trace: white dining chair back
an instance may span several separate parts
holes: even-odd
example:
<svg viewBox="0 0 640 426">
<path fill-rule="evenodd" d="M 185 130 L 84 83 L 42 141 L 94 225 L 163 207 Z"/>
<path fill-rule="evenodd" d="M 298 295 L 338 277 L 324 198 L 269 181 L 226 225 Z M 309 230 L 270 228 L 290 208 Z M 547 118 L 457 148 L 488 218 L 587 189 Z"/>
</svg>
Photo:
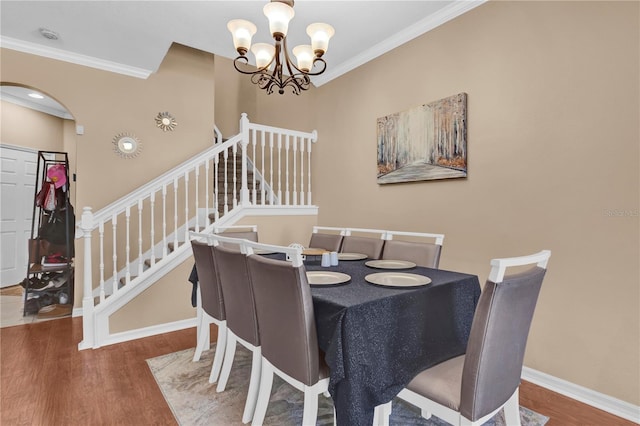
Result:
<svg viewBox="0 0 640 426">
<path fill-rule="evenodd" d="M 465 354 L 443 362 L 421 372 L 399 393 L 398 397 L 421 408 L 422 415 L 427 418 L 434 414 L 441 419 L 455 425 L 481 425 L 504 408 L 506 425 L 520 426 L 518 393 L 526 343 L 535 308 L 551 252 L 544 250 L 533 255 L 491 260 L 491 273 L 481 294 L 475 313 Z M 507 268 L 529 266 L 527 270 L 506 275 Z M 384 424 L 388 421 L 389 403 L 382 410 L 385 414 L 381 416 Z"/>
</svg>

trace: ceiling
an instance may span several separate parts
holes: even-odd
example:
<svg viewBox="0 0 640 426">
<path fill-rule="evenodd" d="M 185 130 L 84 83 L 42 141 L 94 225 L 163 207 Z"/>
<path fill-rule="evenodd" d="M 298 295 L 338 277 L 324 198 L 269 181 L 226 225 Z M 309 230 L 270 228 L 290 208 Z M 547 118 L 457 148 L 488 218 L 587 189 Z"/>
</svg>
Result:
<svg viewBox="0 0 640 426">
<path fill-rule="evenodd" d="M 146 78 L 158 69 L 170 46 L 174 42 L 227 58 L 237 57 L 226 24 L 230 19 L 241 18 L 254 22 L 259 29 L 252 42 L 267 42 L 272 39 L 268 31 L 268 21 L 261 11 L 266 1 L 245 0 L 225 1 L 23 1 L 1 0 L 0 5 L 0 43 L 2 47 L 141 78 Z M 485 1 L 450 0 L 444 1 L 421 0 L 405 1 L 397 0 L 341 1 L 315 0 L 297 0 L 294 7 L 295 15 L 289 26 L 288 43 L 290 49 L 297 44 L 309 44 L 305 29 L 312 22 L 325 22 L 332 25 L 336 32 L 324 57 L 328 64 L 326 73 L 312 78 L 313 85 L 319 86 L 472 9 Z M 43 28 L 58 33 L 58 40 L 47 39 L 39 31 Z"/>
</svg>

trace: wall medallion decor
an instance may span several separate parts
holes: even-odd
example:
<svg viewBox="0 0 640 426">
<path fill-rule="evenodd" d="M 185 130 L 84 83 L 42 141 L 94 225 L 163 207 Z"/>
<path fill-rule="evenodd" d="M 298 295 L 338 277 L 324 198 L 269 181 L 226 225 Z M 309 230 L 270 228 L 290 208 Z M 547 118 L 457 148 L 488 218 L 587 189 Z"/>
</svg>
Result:
<svg viewBox="0 0 640 426">
<path fill-rule="evenodd" d="M 122 133 L 115 136 L 113 140 L 114 147 L 114 151 L 123 158 L 127 159 L 135 157 L 140 154 L 142 148 L 142 144 L 138 138 L 134 135 L 129 133 Z"/>
<path fill-rule="evenodd" d="M 378 118 L 377 123 L 377 183 L 382 184 L 456 178 L 463 178 L 467 176 L 467 93 L 459 94 L 405 111 Z"/>
<path fill-rule="evenodd" d="M 173 131 L 178 123 L 172 115 L 167 112 L 162 112 L 157 115 L 155 119 L 157 127 L 158 127 L 164 131 Z"/>
</svg>

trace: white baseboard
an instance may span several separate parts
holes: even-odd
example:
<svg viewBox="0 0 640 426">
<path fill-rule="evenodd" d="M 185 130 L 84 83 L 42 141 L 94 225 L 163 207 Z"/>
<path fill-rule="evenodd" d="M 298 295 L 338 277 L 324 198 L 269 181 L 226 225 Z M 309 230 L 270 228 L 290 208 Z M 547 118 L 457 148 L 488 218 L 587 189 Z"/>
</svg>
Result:
<svg viewBox="0 0 640 426">
<path fill-rule="evenodd" d="M 523 367 L 522 375 L 522 379 L 581 402 L 623 418 L 633 422 L 640 423 L 640 406 L 635 405 L 612 397 L 553 376 L 527 367 Z"/>
<path fill-rule="evenodd" d="M 196 327 L 197 321 L 196 317 L 169 323 L 161 324 L 123 332 L 111 334 L 105 341 L 101 343 L 101 346 L 105 346 L 124 342 L 128 341 L 152 336 L 181 330 L 189 328 Z M 194 341 L 194 347 L 196 342 Z"/>
</svg>

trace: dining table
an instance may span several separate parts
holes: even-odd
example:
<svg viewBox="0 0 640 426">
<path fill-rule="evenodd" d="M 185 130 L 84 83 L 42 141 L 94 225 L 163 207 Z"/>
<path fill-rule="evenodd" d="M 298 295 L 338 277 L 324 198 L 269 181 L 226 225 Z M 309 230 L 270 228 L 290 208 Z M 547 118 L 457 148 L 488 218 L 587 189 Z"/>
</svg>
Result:
<svg viewBox="0 0 640 426">
<path fill-rule="evenodd" d="M 398 262 L 387 262 L 394 269 L 384 269 L 385 262 L 373 262 L 356 254 L 352 260 L 340 260 L 337 266 L 322 267 L 319 258 L 309 257 L 304 261 L 306 270 L 345 274 L 349 277 L 347 281 L 335 284 L 311 285 L 319 348 L 325 353 L 325 360 L 330 370 L 329 391 L 333 400 L 338 425 L 372 426 L 375 407 L 390 401 L 421 371 L 434 365 L 465 353 L 474 313 L 481 291 L 478 277 L 472 274 L 409 265 L 405 268 L 398 267 Z M 398 287 L 391 285 L 397 273 L 428 277 L 431 283 Z M 390 274 L 391 282 L 374 282 L 372 274 Z M 340 254 L 344 258 L 349 258 L 348 254 Z"/>
<path fill-rule="evenodd" d="M 409 265 L 405 268 L 394 267 L 388 270 L 365 256 L 341 254 L 343 259 L 333 266 L 321 266 L 320 256 L 307 256 L 304 262 L 307 273 L 341 274 L 345 277 L 334 284 L 310 284 L 319 346 L 325 355 L 325 360 L 330 370 L 329 390 L 335 407 L 337 425 L 372 426 L 375 407 L 390 401 L 422 370 L 465 353 L 474 313 L 481 291 L 478 276 L 467 273 Z M 372 279 L 372 274 L 409 274 L 430 282 L 400 287 Z M 284 260 L 284 253 L 264 254 L 271 258 Z M 196 282 L 197 278 L 193 271 L 189 281 Z"/>
</svg>

